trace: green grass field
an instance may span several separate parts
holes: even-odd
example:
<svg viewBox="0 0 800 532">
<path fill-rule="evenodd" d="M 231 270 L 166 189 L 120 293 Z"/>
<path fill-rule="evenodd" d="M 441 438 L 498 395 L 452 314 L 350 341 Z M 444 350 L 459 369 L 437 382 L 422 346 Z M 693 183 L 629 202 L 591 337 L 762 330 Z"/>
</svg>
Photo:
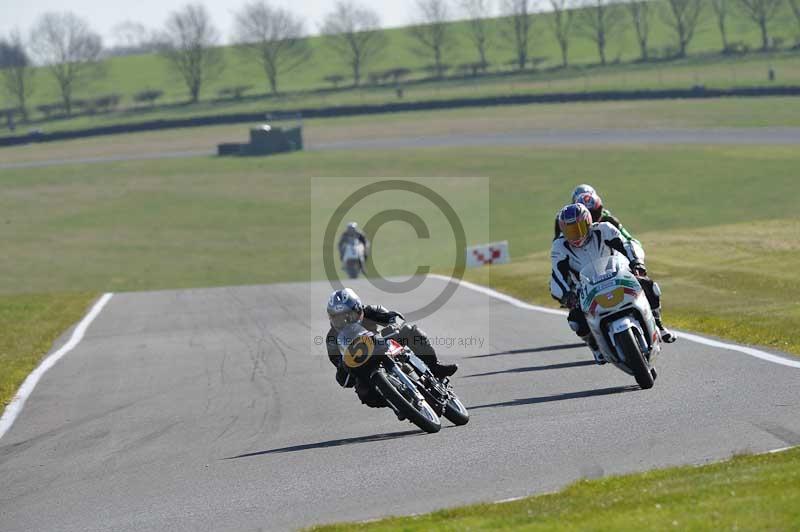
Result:
<svg viewBox="0 0 800 532">
<path fill-rule="evenodd" d="M 328 152 L 304 153 L 265 159 L 233 159 L 199 158 L 0 171 L 0 182 L 5 192 L 0 202 L 5 222 L 0 229 L 0 241 L 6 251 L 0 262 L 6 274 L 0 282 L 0 293 L 44 293 L 76 290 L 92 292 L 277 282 L 309 279 L 310 195 L 309 177 L 334 176 L 325 181 L 333 198 L 340 191 L 339 177 L 421 177 L 486 177 L 490 179 L 489 220 L 492 239 L 509 239 L 515 258 L 543 252 L 549 248 L 553 216 L 575 184 L 588 180 L 602 191 L 605 201 L 637 235 L 645 235 L 654 277 L 664 280 L 667 291 L 673 278 L 683 280 L 717 301 L 719 286 L 726 286 L 724 265 L 742 258 L 743 269 L 729 274 L 766 291 L 761 296 L 776 303 L 773 316 L 794 319 L 797 299 L 778 297 L 792 288 L 793 270 L 785 266 L 796 254 L 791 242 L 798 242 L 798 225 L 790 222 L 800 153 L 793 146 L 771 147 L 652 146 L 608 149 L 600 147 L 535 150 L 516 148 L 431 149 L 414 151 Z M 509 265 L 508 271 L 519 283 L 516 294 L 546 302 L 547 260 L 536 257 Z M 748 262 L 732 251 L 748 252 L 730 225 L 763 223 L 764 241 L 764 275 L 758 274 L 757 255 L 747 255 Z M 679 309 L 681 300 L 702 300 L 688 290 L 683 296 L 667 296 L 667 309 Z M 454 187 L 449 200 L 470 202 L 469 192 Z M 709 306 L 703 316 L 723 316 L 727 305 Z M 772 272 L 784 284 L 760 286 Z M 396 261 L 394 273 L 405 273 L 413 264 Z M 495 268 L 491 283 L 501 283 L 505 269 Z M 777 333 L 794 346 L 789 326 Z M 732 239 L 729 250 L 717 232 L 722 230 Z M 760 232 L 747 231 L 742 237 L 756 242 Z M 767 319 L 759 327 L 772 331 Z M 540 268 L 530 276 L 529 267 Z"/>
<path fill-rule="evenodd" d="M 683 467 L 632 475 L 577 482 L 559 493 L 538 496 L 501 504 L 484 504 L 439 511 L 431 514 L 388 519 L 366 523 L 353 523 L 316 527 L 315 531 L 405 531 L 520 530 L 531 531 L 626 530 L 797 530 L 800 524 L 800 448 L 776 454 L 738 457 L 726 462 L 698 467 Z"/>
<path fill-rule="evenodd" d="M 544 92 L 579 92 L 592 90 L 689 87 L 696 84 L 718 87 L 766 85 L 768 67 L 774 67 L 779 84 L 800 84 L 800 53 L 787 52 L 730 57 L 715 55 L 721 48 L 721 41 L 711 13 L 710 5 L 706 5 L 706 13 L 689 50 L 690 58 L 664 63 L 632 64 L 639 54 L 631 28 L 611 38 L 607 53 L 612 65 L 600 69 L 593 42 L 575 31 L 570 47 L 571 68 L 551 70 L 560 64 L 560 55 L 552 33 L 548 14 L 538 15 L 535 22 L 531 55 L 542 59 L 538 71 L 508 76 L 493 76 L 409 85 L 406 90 L 404 101 Z M 292 108 L 396 101 L 393 87 L 377 87 L 321 93 L 314 91 L 327 86 L 323 79 L 330 74 L 348 74 L 347 69 L 320 37 L 310 39 L 315 54 L 306 64 L 282 77 L 282 97 L 267 97 L 265 79 L 257 66 L 245 62 L 230 48 L 225 49 L 227 67 L 222 76 L 205 86 L 200 104 L 116 113 L 38 124 L 46 130 L 66 129 L 150 119 L 250 111 L 254 112 Z M 151 87 L 165 91 L 161 105 L 186 101 L 186 91 L 180 79 L 169 70 L 161 57 L 144 55 L 108 59 L 104 77 L 78 88 L 76 98 L 87 98 L 109 93 L 120 93 L 124 98 L 123 107 L 132 107 L 132 94 Z M 416 77 L 425 75 L 419 70 L 432 61 L 422 55 L 404 28 L 387 30 L 389 44 L 386 50 L 366 72 L 375 72 L 401 67 L 413 69 Z M 457 22 L 452 25 L 453 44 L 445 53 L 445 62 L 454 65 L 475 61 L 465 22 Z M 736 10 L 730 16 L 729 39 L 757 48 L 760 38 L 756 25 Z M 799 31 L 787 5 L 770 27 L 772 35 L 787 44 L 793 43 Z M 488 57 L 494 68 L 506 72 L 513 68 L 505 64 L 513 58 L 513 50 L 502 40 L 496 27 Z M 37 72 L 36 90 L 31 100 L 32 106 L 59 101 L 56 85 L 44 72 Z M 237 85 L 254 85 L 252 94 L 264 97 L 244 102 L 212 102 L 220 89 Z M 651 48 L 658 49 L 673 45 L 674 38 L 657 12 L 652 19 Z M 661 0 L 657 0 L 658 12 L 663 8 Z"/>
</svg>

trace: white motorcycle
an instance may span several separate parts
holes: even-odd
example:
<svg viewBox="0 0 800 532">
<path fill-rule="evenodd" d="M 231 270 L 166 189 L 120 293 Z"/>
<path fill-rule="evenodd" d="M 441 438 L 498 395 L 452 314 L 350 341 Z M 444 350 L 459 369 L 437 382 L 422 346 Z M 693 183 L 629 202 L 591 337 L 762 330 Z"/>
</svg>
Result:
<svg viewBox="0 0 800 532">
<path fill-rule="evenodd" d="M 352 239 L 345 243 L 342 259 L 342 265 L 343 269 L 347 274 L 350 279 L 356 279 L 360 273 L 364 273 L 365 255 L 365 246 L 360 240 Z"/>
<path fill-rule="evenodd" d="M 592 332 L 604 357 L 622 371 L 633 376 L 642 389 L 651 389 L 658 374 L 652 366 L 661 349 L 662 343 L 650 305 L 640 284 L 629 268 L 628 261 L 617 255 L 596 260 L 583 268 L 580 273 L 579 292 L 580 304 Z"/>
</svg>

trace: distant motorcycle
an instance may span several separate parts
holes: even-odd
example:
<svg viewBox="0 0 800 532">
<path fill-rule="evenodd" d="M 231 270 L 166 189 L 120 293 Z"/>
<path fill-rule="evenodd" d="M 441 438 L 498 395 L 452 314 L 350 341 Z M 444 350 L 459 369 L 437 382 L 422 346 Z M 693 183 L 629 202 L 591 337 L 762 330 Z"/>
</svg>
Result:
<svg viewBox="0 0 800 532">
<path fill-rule="evenodd" d="M 397 336 L 398 327 L 387 327 L 378 335 L 366 329 L 360 324 L 350 324 L 340 332 L 338 339 L 344 365 L 360 379 L 365 379 L 373 386 L 400 419 L 407 419 L 426 432 L 435 433 L 441 429 L 440 416 L 444 417 L 456 425 L 466 425 L 469 420 L 469 412 L 450 386 L 449 379 L 440 380 L 434 377 L 428 366 L 407 346 L 403 346 L 393 338 Z"/>
<path fill-rule="evenodd" d="M 597 260 L 581 269 L 578 293 L 581 307 L 591 330 L 605 359 L 627 374 L 632 375 L 643 390 L 653 387 L 657 374 L 653 364 L 662 347 L 662 341 L 650 306 L 642 287 L 630 269 L 627 261 L 620 256 L 611 256 Z"/>
<path fill-rule="evenodd" d="M 364 272 L 365 258 L 365 247 L 363 243 L 354 239 L 352 239 L 345 244 L 342 256 L 342 263 L 343 269 L 351 280 L 357 278 L 359 274 Z"/>
</svg>

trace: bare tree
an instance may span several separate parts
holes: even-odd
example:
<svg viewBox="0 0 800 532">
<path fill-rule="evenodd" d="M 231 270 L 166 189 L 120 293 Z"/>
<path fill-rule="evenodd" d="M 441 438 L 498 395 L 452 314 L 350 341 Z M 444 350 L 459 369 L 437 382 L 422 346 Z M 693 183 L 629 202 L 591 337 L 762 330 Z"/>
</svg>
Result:
<svg viewBox="0 0 800 532">
<path fill-rule="evenodd" d="M 411 36 L 429 53 L 433 56 L 433 66 L 437 77 L 442 77 L 444 70 L 444 64 L 443 59 L 445 51 L 452 45 L 452 38 L 449 20 L 449 11 L 446 0 L 417 0 L 418 18 L 418 23 L 408 29 Z"/>
<path fill-rule="evenodd" d="M 51 12 L 43 15 L 38 19 L 31 31 L 31 47 L 34 53 L 57 82 L 66 114 L 71 114 L 73 101 L 73 92 L 76 87 L 88 79 L 99 76 L 102 72 L 99 61 L 102 45 L 101 37 L 92 31 L 84 20 L 69 12 Z"/>
<path fill-rule="evenodd" d="M 767 51 L 770 45 L 768 29 L 768 24 L 774 17 L 783 0 L 739 0 L 743 10 L 752 21 L 757 24 L 761 32 L 762 44 L 761 51 Z"/>
<path fill-rule="evenodd" d="M 562 67 L 568 66 L 568 51 L 570 34 L 574 12 L 571 8 L 570 4 L 570 0 L 549 0 L 552 10 L 551 22 L 553 30 L 561 51 L 562 61 Z"/>
<path fill-rule="evenodd" d="M 533 4 L 530 0 L 503 0 L 502 9 L 504 29 L 503 34 L 506 39 L 511 43 L 515 52 L 515 58 L 518 69 L 523 70 L 527 65 L 529 57 L 530 34 L 533 23 L 533 15 L 531 12 Z"/>
<path fill-rule="evenodd" d="M 462 0 L 462 7 L 468 17 L 468 34 L 478 53 L 479 63 L 484 69 L 488 64 L 486 54 L 491 38 L 491 28 L 489 19 L 492 12 L 492 4 L 491 0 Z"/>
<path fill-rule="evenodd" d="M 694 35 L 703 11 L 703 7 L 702 0 L 667 0 L 666 8 L 662 13 L 664 22 L 675 31 L 678 42 L 678 57 L 685 57 L 688 46 Z"/>
<path fill-rule="evenodd" d="M 114 46 L 107 50 L 107 54 L 117 56 L 152 53 L 157 51 L 157 37 L 141 23 L 130 21 L 124 21 L 114 26 L 112 32 L 114 36 Z"/>
<path fill-rule="evenodd" d="M 363 71 L 372 60 L 383 51 L 386 46 L 387 40 L 385 33 L 380 29 L 380 20 L 378 15 L 375 11 L 349 1 L 339 1 L 333 11 L 326 16 L 321 32 L 327 37 L 327 41 L 332 48 L 344 57 L 352 71 L 354 83 L 357 87 L 360 83 Z"/>
<path fill-rule="evenodd" d="M 617 30 L 619 30 L 623 21 L 620 13 L 618 13 L 618 5 L 608 0 L 588 0 L 584 8 L 578 14 L 578 28 L 584 35 L 595 43 L 597 49 L 601 64 L 606 66 L 606 54 L 605 50 L 609 40 Z"/>
<path fill-rule="evenodd" d="M 179 73 L 189 90 L 191 102 L 196 103 L 199 99 L 199 95 L 203 84 L 219 75 L 224 67 L 224 57 L 222 52 L 217 46 L 219 35 L 211 20 L 207 9 L 201 4 L 188 4 L 169 15 L 159 43 L 160 52 L 170 65 Z"/>
<path fill-rule="evenodd" d="M 717 26 L 719 30 L 723 46 L 723 52 L 727 52 L 729 48 L 726 29 L 727 17 L 730 12 L 730 0 L 711 0 L 711 5 L 715 15 Z"/>
<path fill-rule="evenodd" d="M 649 8 L 650 4 L 648 0 L 634 0 L 625 4 L 630 16 L 635 30 L 637 42 L 640 49 L 640 59 L 647 62 L 649 58 L 648 51 L 648 45 L 650 26 L 650 12 Z"/>
<path fill-rule="evenodd" d="M 13 31 L 7 41 L 0 40 L 0 74 L 3 86 L 8 94 L 15 100 L 17 109 L 22 116 L 23 122 L 28 120 L 27 100 L 33 90 L 33 73 L 32 64 L 26 50 L 21 36 L 18 31 Z"/>
<path fill-rule="evenodd" d="M 278 94 L 278 75 L 291 71 L 309 59 L 311 55 L 311 48 L 304 34 L 303 20 L 284 9 L 271 7 L 263 1 L 255 1 L 244 6 L 235 16 L 235 40 L 239 44 L 238 48 L 246 57 L 256 60 L 265 71 L 272 94 Z"/>
<path fill-rule="evenodd" d="M 798 25 L 798 29 L 800 29 L 800 0 L 788 0 L 791 6 L 797 21 Z M 800 37 L 798 37 L 798 45 L 800 45 Z"/>
</svg>

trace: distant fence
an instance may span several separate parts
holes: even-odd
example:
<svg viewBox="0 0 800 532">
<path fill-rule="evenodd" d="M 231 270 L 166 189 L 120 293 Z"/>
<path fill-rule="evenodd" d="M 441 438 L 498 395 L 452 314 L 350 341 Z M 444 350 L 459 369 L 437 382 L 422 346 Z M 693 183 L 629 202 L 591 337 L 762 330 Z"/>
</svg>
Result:
<svg viewBox="0 0 800 532">
<path fill-rule="evenodd" d="M 699 87 L 688 89 L 613 91 L 513 95 L 492 97 L 464 98 L 410 102 L 400 102 L 372 105 L 361 105 L 298 109 L 276 112 L 277 116 L 298 115 L 304 118 L 327 118 L 418 111 L 544 103 L 564 103 L 639 100 L 696 99 L 734 97 L 800 96 L 800 86 L 777 86 L 748 88 L 714 89 Z M 139 132 L 218 125 L 263 122 L 270 112 L 253 112 L 175 119 L 168 119 L 47 133 L 40 132 L 24 135 L 0 137 L 0 146 L 10 146 L 38 142 L 45 142 Z"/>
</svg>

